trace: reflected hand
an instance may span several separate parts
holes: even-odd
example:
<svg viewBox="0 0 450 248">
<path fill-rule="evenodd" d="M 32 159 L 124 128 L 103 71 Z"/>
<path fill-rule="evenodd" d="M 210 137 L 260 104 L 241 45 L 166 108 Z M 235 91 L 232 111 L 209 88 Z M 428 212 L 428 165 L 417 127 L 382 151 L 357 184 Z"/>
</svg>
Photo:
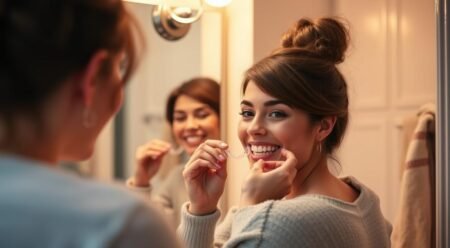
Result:
<svg viewBox="0 0 450 248">
<path fill-rule="evenodd" d="M 146 144 L 139 147 L 136 152 L 136 161 L 137 167 L 134 178 L 134 182 L 135 186 L 139 186 L 144 187 L 149 185 L 149 181 L 155 176 L 159 169 L 162 161 L 163 157 L 167 154 L 171 147 L 170 143 L 160 140 L 154 139 Z"/>
<path fill-rule="evenodd" d="M 227 175 L 226 166 L 226 150 L 229 146 L 221 140 L 207 140 L 196 149 L 187 163 L 183 172 L 183 175 L 190 202 L 189 209 L 189 213 L 196 215 L 204 215 L 214 212 L 217 208 L 218 201 L 224 190 L 224 187 Z"/>
<path fill-rule="evenodd" d="M 285 149 L 283 149 L 280 154 L 286 159 L 283 161 L 267 161 L 259 160 L 255 163 L 253 165 L 242 187 L 240 206 L 245 206 L 257 204 L 266 200 L 275 199 L 281 199 L 289 193 L 294 179 L 297 173 L 297 160 L 292 152 Z"/>
</svg>

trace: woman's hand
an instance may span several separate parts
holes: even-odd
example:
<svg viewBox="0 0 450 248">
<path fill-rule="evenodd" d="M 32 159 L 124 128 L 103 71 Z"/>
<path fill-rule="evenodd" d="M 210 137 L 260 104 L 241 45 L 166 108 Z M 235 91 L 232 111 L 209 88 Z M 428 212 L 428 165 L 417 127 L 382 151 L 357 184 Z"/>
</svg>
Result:
<svg viewBox="0 0 450 248">
<path fill-rule="evenodd" d="M 266 200 L 273 199 L 280 199 L 287 195 L 290 191 L 291 186 L 297 173 L 296 164 L 297 166 L 297 160 L 292 152 L 284 149 L 280 152 L 285 159 L 284 161 L 268 161 L 258 160 L 252 167 L 247 178 L 242 187 L 240 205 L 241 207 L 251 205 L 257 204 Z"/>
<path fill-rule="evenodd" d="M 136 160 L 137 168 L 135 173 L 133 182 L 135 186 L 145 187 L 149 185 L 149 181 L 155 176 L 159 169 L 163 158 L 171 148 L 171 144 L 161 140 L 154 139 L 146 144 L 139 147 L 136 152 Z"/>
<path fill-rule="evenodd" d="M 217 208 L 218 201 L 224 190 L 224 186 L 227 175 L 226 166 L 226 160 L 227 156 L 225 151 L 229 146 L 221 140 L 207 140 L 196 149 L 187 163 L 183 172 L 183 175 L 190 202 L 189 209 L 189 213 L 196 215 L 205 215 L 214 212 Z"/>
</svg>

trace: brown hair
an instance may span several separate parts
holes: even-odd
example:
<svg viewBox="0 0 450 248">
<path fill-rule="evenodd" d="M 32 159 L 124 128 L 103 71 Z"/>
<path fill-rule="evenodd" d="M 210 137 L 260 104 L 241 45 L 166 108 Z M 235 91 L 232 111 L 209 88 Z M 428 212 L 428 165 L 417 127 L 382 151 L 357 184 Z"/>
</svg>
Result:
<svg viewBox="0 0 450 248">
<path fill-rule="evenodd" d="M 209 78 L 203 77 L 196 77 L 185 82 L 171 92 L 168 98 L 166 108 L 166 119 L 172 126 L 173 122 L 173 118 L 175 103 L 179 96 L 184 95 L 188 96 L 211 107 L 216 114 L 220 117 L 220 87 L 218 83 L 214 80 Z"/>
<path fill-rule="evenodd" d="M 113 54 L 125 50 L 127 59 L 124 71 L 125 82 L 134 69 L 137 59 L 135 50 L 136 34 L 140 34 L 136 22 L 126 10 L 122 0 L 20 0 L 0 0 L 0 47 L 2 55 L 0 59 L 0 114 L 6 123 L 18 112 L 26 112 L 39 118 L 39 111 L 46 99 L 65 83 L 68 77 L 83 69 L 97 50 L 104 49 Z M 111 59 L 103 65 L 102 72 L 106 75 L 112 70 Z"/>
<path fill-rule="evenodd" d="M 280 48 L 248 69 L 244 76 L 243 89 L 244 94 L 249 81 L 253 82 L 263 91 L 272 96 L 281 100 L 291 107 L 302 110 L 308 114 L 312 122 L 316 122 L 327 116 L 336 116 L 337 120 L 333 130 L 323 143 L 323 148 L 326 153 L 332 153 L 334 149 L 340 145 L 346 129 L 349 117 L 348 106 L 347 84 L 343 76 L 335 65 L 344 61 L 344 54 L 347 48 L 349 40 L 348 31 L 343 23 L 333 18 L 322 18 L 313 21 L 308 19 L 301 19 L 288 31 L 283 35 Z"/>
</svg>

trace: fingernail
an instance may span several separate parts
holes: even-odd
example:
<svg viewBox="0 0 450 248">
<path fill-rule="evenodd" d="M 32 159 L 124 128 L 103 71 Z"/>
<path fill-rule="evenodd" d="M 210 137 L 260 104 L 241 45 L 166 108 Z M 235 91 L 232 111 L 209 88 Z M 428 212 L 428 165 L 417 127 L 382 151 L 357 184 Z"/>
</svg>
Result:
<svg viewBox="0 0 450 248">
<path fill-rule="evenodd" d="M 221 165 L 217 163 L 213 164 L 218 168 L 216 169 L 220 169 L 221 167 Z"/>
<path fill-rule="evenodd" d="M 221 145 L 220 146 L 224 148 L 227 147 L 227 144 L 223 142 L 219 144 Z"/>
<path fill-rule="evenodd" d="M 225 157 L 224 156 L 220 154 L 218 157 L 220 161 L 224 161 L 225 159 Z"/>
</svg>

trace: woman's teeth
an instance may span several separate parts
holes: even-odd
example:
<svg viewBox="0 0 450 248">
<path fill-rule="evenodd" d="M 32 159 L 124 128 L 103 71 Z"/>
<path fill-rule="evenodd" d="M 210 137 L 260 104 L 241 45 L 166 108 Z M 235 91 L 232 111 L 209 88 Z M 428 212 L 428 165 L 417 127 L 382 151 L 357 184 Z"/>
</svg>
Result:
<svg viewBox="0 0 450 248">
<path fill-rule="evenodd" d="M 192 144 L 198 144 L 202 142 L 203 141 L 202 137 L 196 136 L 188 136 L 190 137 L 186 137 L 185 139 L 187 143 Z"/>
<path fill-rule="evenodd" d="M 265 154 L 269 154 L 274 152 L 280 148 L 280 146 L 276 146 L 264 145 L 265 146 L 259 145 L 250 145 L 250 149 L 253 154 L 258 154 L 260 155 Z"/>
</svg>

